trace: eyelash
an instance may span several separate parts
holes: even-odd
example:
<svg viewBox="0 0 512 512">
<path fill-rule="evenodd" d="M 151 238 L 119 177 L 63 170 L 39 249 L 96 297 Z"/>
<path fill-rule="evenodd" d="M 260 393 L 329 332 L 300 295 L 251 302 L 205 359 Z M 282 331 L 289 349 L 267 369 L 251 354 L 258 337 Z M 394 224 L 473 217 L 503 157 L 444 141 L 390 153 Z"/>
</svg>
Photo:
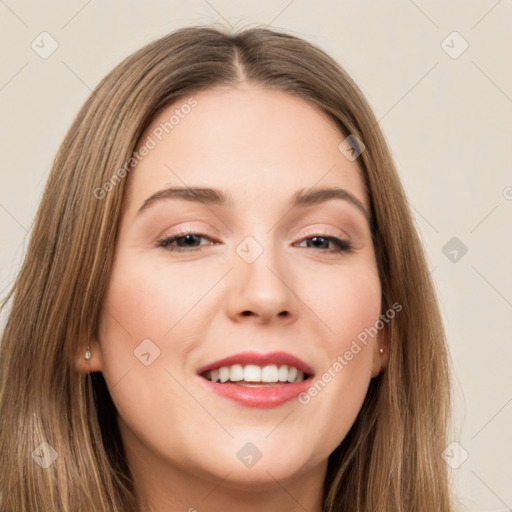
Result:
<svg viewBox="0 0 512 512">
<path fill-rule="evenodd" d="M 191 235 L 197 236 L 201 238 L 206 238 L 210 239 L 210 237 L 202 233 L 190 231 L 178 234 L 172 237 L 164 238 L 157 242 L 157 247 L 162 247 L 172 252 L 178 252 L 187 253 L 201 251 L 204 246 L 196 247 L 188 247 L 190 248 L 173 246 L 172 247 L 171 243 Z M 347 240 L 342 239 L 324 234 L 316 234 L 300 240 L 300 243 L 317 238 L 321 238 L 333 243 L 338 247 L 335 249 L 321 249 L 320 252 L 335 254 L 351 252 L 352 248 L 351 243 Z"/>
</svg>

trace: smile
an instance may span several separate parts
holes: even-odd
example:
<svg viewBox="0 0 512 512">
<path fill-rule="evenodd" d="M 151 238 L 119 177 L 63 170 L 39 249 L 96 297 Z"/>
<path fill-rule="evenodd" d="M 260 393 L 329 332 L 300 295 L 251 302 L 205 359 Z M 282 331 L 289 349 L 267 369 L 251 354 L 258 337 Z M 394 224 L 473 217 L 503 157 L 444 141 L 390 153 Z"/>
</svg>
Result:
<svg viewBox="0 0 512 512">
<path fill-rule="evenodd" d="M 299 358 L 283 352 L 277 352 L 266 354 L 247 352 L 234 355 L 209 364 L 199 369 L 198 373 L 203 384 L 220 397 L 230 400 L 247 407 L 270 408 L 279 406 L 295 398 L 309 387 L 313 373 L 312 368 Z"/>
<path fill-rule="evenodd" d="M 280 383 L 291 383 L 304 381 L 307 377 L 304 373 L 293 366 L 283 365 L 271 365 L 261 366 L 250 364 L 247 365 L 235 364 L 230 366 L 225 366 L 206 372 L 202 375 L 210 381 L 223 383 L 228 382 L 235 382 L 241 385 L 266 385 Z"/>
</svg>

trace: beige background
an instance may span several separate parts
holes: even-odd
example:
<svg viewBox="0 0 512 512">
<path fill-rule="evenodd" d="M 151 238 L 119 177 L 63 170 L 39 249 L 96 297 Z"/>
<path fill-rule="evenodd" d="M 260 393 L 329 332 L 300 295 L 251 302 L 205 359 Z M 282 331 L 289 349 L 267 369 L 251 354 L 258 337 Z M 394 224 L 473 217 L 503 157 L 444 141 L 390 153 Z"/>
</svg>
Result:
<svg viewBox="0 0 512 512">
<path fill-rule="evenodd" d="M 387 137 L 416 215 L 417 226 L 426 246 L 445 321 L 455 376 L 457 421 L 452 441 L 459 443 L 447 451 L 456 490 L 469 511 L 504 511 L 512 509 L 512 379 L 511 375 L 512 349 L 512 181 L 510 144 L 512 132 L 512 4 L 509 0 L 449 1 L 395 0 L 386 2 L 317 0 L 313 3 L 300 0 L 234 2 L 230 0 L 153 1 L 51 0 L 0 0 L 0 42 L 3 50 L 0 73 L 1 138 L 2 142 L 0 181 L 0 294 L 2 298 L 20 266 L 33 219 L 53 157 L 71 121 L 93 87 L 120 60 L 149 41 L 181 26 L 215 22 L 240 27 L 258 24 L 283 29 L 320 45 L 344 66 L 366 94 Z M 454 236 L 469 249 L 465 255 L 455 247 L 442 248 Z M 53 54 L 43 59 L 30 45 L 41 53 L 50 50 L 53 43 L 59 46 Z M 470 456 L 463 462 L 464 449 Z"/>
</svg>

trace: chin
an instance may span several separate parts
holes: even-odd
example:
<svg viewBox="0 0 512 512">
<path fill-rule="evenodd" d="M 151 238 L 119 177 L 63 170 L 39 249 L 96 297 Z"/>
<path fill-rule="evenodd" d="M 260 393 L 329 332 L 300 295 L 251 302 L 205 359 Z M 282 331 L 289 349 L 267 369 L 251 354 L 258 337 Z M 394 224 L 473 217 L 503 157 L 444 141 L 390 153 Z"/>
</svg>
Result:
<svg viewBox="0 0 512 512">
<path fill-rule="evenodd" d="M 318 466 L 321 462 L 319 455 L 315 457 L 309 455 L 303 444 L 298 443 L 293 450 L 287 449 L 282 450 L 282 443 L 264 443 L 256 441 L 254 442 L 233 443 L 238 447 L 233 451 L 229 448 L 220 453 L 212 453 L 205 466 L 205 460 L 200 461 L 204 469 L 211 474 L 215 474 L 216 478 L 226 479 L 225 485 L 238 489 L 250 487 L 262 490 L 276 487 L 276 480 L 282 484 L 288 480 L 296 479 L 301 473 L 305 474 Z"/>
<path fill-rule="evenodd" d="M 289 461 L 269 461 L 265 464 L 261 459 L 256 465 L 251 468 L 239 467 L 237 464 L 228 466 L 224 466 L 225 470 L 223 474 L 217 476 L 226 479 L 223 486 L 238 490 L 252 490 L 263 491 L 271 489 L 275 489 L 278 484 L 285 485 L 288 480 L 295 480 L 300 473 L 308 471 L 300 464 Z"/>
</svg>

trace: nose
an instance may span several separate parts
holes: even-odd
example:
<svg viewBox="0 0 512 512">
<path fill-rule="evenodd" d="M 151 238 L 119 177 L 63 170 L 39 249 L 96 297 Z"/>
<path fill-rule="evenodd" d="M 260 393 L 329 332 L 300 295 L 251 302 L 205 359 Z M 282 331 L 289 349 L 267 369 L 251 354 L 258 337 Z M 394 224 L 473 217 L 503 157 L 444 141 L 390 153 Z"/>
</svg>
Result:
<svg viewBox="0 0 512 512">
<path fill-rule="evenodd" d="M 298 299 L 293 289 L 293 276 L 283 256 L 278 254 L 278 251 L 269 247 L 264 247 L 263 252 L 252 262 L 247 261 L 237 253 L 234 254 L 234 271 L 229 274 L 231 280 L 228 302 L 228 314 L 235 321 L 241 321 L 246 317 L 253 317 L 258 323 L 265 324 L 277 321 L 286 324 L 292 323 L 297 319 Z"/>
</svg>

